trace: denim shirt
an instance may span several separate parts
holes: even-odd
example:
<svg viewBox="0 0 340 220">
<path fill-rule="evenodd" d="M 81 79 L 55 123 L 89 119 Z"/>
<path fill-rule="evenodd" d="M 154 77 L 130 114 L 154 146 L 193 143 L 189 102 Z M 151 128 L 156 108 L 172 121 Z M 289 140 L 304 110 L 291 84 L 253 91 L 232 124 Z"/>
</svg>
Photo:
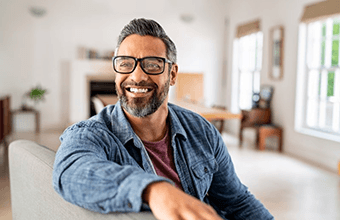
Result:
<svg viewBox="0 0 340 220">
<path fill-rule="evenodd" d="M 156 175 L 150 159 L 140 139 L 134 132 L 121 107 L 120 102 L 115 105 L 107 106 L 97 115 L 89 119 L 75 124 L 66 129 L 60 138 L 61 144 L 56 154 L 53 175 L 53 185 L 56 191 L 67 201 L 90 210 L 103 213 L 114 212 L 138 212 L 143 210 L 142 192 L 151 183 L 159 181 L 166 181 L 173 184 L 171 180 Z M 168 108 L 168 118 L 170 125 L 171 146 L 174 153 L 174 163 L 183 188 L 185 192 L 212 206 L 223 219 L 274 219 L 268 211 L 248 190 L 240 181 L 235 172 L 234 167 L 226 147 L 219 133 L 215 127 L 199 115 L 190 111 L 169 103 Z"/>
</svg>

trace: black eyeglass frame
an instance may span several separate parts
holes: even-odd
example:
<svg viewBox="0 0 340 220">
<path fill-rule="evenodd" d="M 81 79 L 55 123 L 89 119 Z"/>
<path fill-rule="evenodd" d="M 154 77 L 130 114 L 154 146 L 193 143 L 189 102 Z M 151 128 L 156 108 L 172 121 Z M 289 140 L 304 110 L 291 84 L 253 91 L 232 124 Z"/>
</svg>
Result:
<svg viewBox="0 0 340 220">
<path fill-rule="evenodd" d="M 130 56 L 116 56 L 112 57 L 112 63 L 114 71 L 120 74 L 129 74 L 133 72 L 136 68 L 138 64 L 139 61 L 140 65 L 140 66 L 144 73 L 148 74 L 149 75 L 159 75 L 163 73 L 165 69 L 165 64 L 168 63 L 170 64 L 170 68 L 173 63 L 173 62 L 163 57 L 151 56 L 149 56 L 141 58 L 137 58 Z M 163 70 L 159 73 L 149 73 L 145 71 L 143 66 L 142 63 L 143 59 L 144 60 L 148 58 L 154 58 L 163 60 L 164 66 L 163 65 Z M 117 58 L 121 58 L 122 57 L 127 58 L 131 58 L 135 60 L 135 65 L 131 71 L 129 72 L 120 72 L 116 70 L 115 65 L 115 61 Z"/>
</svg>

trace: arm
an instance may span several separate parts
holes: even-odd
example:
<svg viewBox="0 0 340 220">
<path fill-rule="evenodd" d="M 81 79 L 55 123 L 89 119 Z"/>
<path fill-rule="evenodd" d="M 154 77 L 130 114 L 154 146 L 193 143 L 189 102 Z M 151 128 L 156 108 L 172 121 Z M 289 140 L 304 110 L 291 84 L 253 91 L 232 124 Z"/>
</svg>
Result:
<svg viewBox="0 0 340 220">
<path fill-rule="evenodd" d="M 66 200 L 72 203 L 90 210 L 103 213 L 114 212 L 136 212 L 140 211 L 142 204 L 142 191 L 151 183 L 161 181 L 169 181 L 164 178 L 151 174 L 147 173 L 136 164 L 126 165 L 121 165 L 113 161 L 108 160 L 110 153 L 121 154 L 120 149 L 118 149 L 119 142 L 105 130 L 92 127 L 78 127 L 74 126 L 63 134 L 61 138 L 62 143 L 57 152 L 54 165 L 53 178 L 53 184 L 56 191 Z"/>
<path fill-rule="evenodd" d="M 143 201 L 149 204 L 150 208 L 157 219 L 164 220 L 188 220 L 201 219 L 218 220 L 222 220 L 218 215 L 214 209 L 210 206 L 202 202 L 194 197 L 187 194 L 166 182 L 156 182 L 158 183 L 153 183 L 148 186 L 143 193 Z"/>
<path fill-rule="evenodd" d="M 219 166 L 218 171 L 214 174 L 212 183 L 209 192 L 209 198 L 218 209 L 223 211 L 226 218 L 239 219 L 274 219 L 272 215 L 268 211 L 248 190 L 247 187 L 242 184 L 236 174 L 234 168 L 231 158 L 223 141 L 218 132 L 214 129 L 215 133 L 214 135 L 215 156 L 217 162 Z"/>
</svg>

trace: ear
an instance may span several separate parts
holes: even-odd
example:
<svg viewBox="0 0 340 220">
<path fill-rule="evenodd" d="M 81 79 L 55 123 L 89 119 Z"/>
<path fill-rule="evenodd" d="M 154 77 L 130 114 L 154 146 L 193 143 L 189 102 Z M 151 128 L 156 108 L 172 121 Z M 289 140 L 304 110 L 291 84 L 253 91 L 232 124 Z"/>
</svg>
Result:
<svg viewBox="0 0 340 220">
<path fill-rule="evenodd" d="M 173 86 L 175 85 L 177 77 L 178 71 L 178 66 L 177 64 L 173 64 L 171 69 L 170 76 L 170 85 Z"/>
</svg>

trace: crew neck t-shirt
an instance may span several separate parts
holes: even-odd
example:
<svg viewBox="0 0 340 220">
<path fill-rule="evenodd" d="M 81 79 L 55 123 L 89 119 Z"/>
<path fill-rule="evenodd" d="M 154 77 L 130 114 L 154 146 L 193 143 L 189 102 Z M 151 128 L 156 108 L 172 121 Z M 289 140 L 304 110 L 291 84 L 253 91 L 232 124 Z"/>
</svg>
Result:
<svg viewBox="0 0 340 220">
<path fill-rule="evenodd" d="M 165 137 L 161 140 L 157 142 L 151 142 L 142 140 L 143 143 L 147 151 L 155 169 L 157 175 L 165 177 L 171 180 L 175 183 L 176 187 L 182 190 L 184 190 L 183 189 L 174 164 L 173 152 L 172 148 L 170 144 L 170 140 L 169 136 L 167 131 Z"/>
</svg>

